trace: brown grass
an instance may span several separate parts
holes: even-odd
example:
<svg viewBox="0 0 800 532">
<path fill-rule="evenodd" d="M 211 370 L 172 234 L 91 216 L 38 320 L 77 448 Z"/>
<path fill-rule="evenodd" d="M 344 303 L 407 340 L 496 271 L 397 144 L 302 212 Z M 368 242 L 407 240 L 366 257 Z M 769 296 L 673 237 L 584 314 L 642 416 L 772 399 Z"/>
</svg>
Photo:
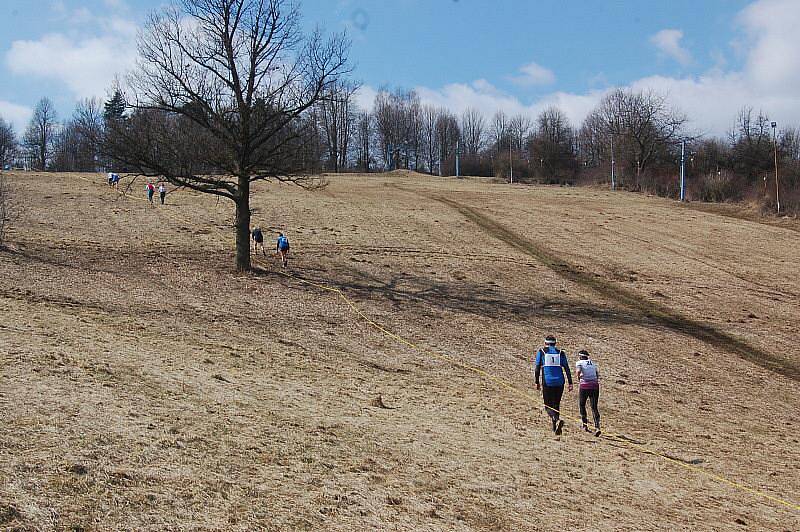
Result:
<svg viewBox="0 0 800 532">
<path fill-rule="evenodd" d="M 163 209 L 112 193 L 97 175 L 18 175 L 12 177 L 28 214 L 10 237 L 17 251 L 0 253 L 0 530 L 530 530 L 799 529 L 798 514 L 616 442 L 587 436 L 570 421 L 561 438 L 552 437 L 540 408 L 471 373 L 402 346 L 364 325 L 333 295 L 282 277 L 274 257 L 252 276 L 233 272 L 231 206 L 187 192 L 172 193 Z M 530 355 L 545 333 L 555 333 L 570 355 L 583 346 L 596 355 L 604 380 L 601 401 L 606 427 L 665 455 L 791 500 L 800 487 L 795 470 L 800 457 L 796 368 L 800 248 L 795 231 L 676 206 L 667 200 L 593 190 L 511 186 L 401 174 L 381 177 L 329 176 L 330 186 L 315 193 L 284 185 L 261 185 L 254 191 L 260 226 L 286 231 L 292 241 L 291 272 L 342 288 L 370 316 L 410 339 L 530 390 Z M 575 394 L 565 394 L 564 411 L 575 417 Z"/>
</svg>

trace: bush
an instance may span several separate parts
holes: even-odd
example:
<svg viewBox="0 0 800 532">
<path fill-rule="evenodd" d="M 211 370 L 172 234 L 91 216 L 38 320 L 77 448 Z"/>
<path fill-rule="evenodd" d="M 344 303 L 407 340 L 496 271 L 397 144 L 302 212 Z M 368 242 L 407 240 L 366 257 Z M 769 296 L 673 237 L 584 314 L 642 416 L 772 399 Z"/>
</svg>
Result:
<svg viewBox="0 0 800 532">
<path fill-rule="evenodd" d="M 726 170 L 716 172 L 712 172 L 702 176 L 692 188 L 694 197 L 700 201 L 709 202 L 731 202 L 743 200 L 748 189 L 747 183 L 744 178 L 731 172 Z"/>
</svg>

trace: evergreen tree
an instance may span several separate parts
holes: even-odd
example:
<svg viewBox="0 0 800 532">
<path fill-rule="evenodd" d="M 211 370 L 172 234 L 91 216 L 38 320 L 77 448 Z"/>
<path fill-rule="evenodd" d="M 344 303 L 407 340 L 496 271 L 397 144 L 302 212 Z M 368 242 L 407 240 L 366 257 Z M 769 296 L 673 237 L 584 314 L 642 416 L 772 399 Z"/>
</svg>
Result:
<svg viewBox="0 0 800 532">
<path fill-rule="evenodd" d="M 125 117 L 125 113 L 126 103 L 123 95 L 119 89 L 117 89 L 111 98 L 104 105 L 103 117 L 106 122 L 117 122 L 123 120 Z"/>
</svg>

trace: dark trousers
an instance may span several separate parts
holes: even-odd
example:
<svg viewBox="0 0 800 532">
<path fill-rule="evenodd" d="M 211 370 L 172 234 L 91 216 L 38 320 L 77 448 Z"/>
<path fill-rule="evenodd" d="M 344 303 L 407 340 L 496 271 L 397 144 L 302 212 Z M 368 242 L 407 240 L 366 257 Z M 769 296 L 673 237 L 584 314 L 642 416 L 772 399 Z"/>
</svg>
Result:
<svg viewBox="0 0 800 532">
<path fill-rule="evenodd" d="M 160 195 L 160 201 L 162 205 L 163 205 L 165 201 L 165 197 L 166 193 L 165 192 L 161 192 Z"/>
<path fill-rule="evenodd" d="M 551 418 L 554 429 L 560 416 L 560 404 L 564 389 L 563 385 L 561 386 L 542 386 L 543 400 L 546 411 Z"/>
<path fill-rule="evenodd" d="M 595 427 L 599 429 L 600 427 L 600 415 L 598 407 L 599 395 L 599 389 L 579 389 L 579 409 L 581 418 L 584 425 L 588 424 L 587 416 L 586 403 L 587 399 L 589 400 L 593 415 Z"/>
</svg>

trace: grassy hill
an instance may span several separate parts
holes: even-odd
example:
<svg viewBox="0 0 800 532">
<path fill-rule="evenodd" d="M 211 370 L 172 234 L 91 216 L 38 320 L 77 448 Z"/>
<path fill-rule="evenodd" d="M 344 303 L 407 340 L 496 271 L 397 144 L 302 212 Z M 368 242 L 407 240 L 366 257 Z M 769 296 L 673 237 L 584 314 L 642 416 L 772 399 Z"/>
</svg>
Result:
<svg viewBox="0 0 800 532">
<path fill-rule="evenodd" d="M 138 182 L 125 197 L 105 187 L 102 175 L 18 174 L 10 178 L 27 210 L 12 236 L 13 250 L 0 252 L 0 528 L 23 530 L 728 530 L 743 529 L 798 530 L 799 510 L 710 477 L 707 472 L 797 505 L 800 486 L 798 305 L 800 249 L 797 228 L 772 226 L 639 195 L 579 188 L 521 187 L 413 175 L 329 176 L 330 186 L 315 193 L 280 184 L 256 186 L 254 224 L 289 235 L 293 251 L 285 277 L 275 256 L 261 257 L 252 276 L 233 272 L 232 205 L 185 191 L 170 193 L 166 206 L 149 207 Z M 531 355 L 549 332 L 556 335 L 573 363 L 577 349 L 588 348 L 602 371 L 601 407 L 608 436 L 598 439 L 578 430 L 576 392 L 566 393 L 563 408 L 569 421 L 562 437 L 552 436 L 532 382 Z M 339 289 L 370 319 L 421 348 L 414 349 L 370 325 L 336 294 L 303 281 Z"/>
</svg>

